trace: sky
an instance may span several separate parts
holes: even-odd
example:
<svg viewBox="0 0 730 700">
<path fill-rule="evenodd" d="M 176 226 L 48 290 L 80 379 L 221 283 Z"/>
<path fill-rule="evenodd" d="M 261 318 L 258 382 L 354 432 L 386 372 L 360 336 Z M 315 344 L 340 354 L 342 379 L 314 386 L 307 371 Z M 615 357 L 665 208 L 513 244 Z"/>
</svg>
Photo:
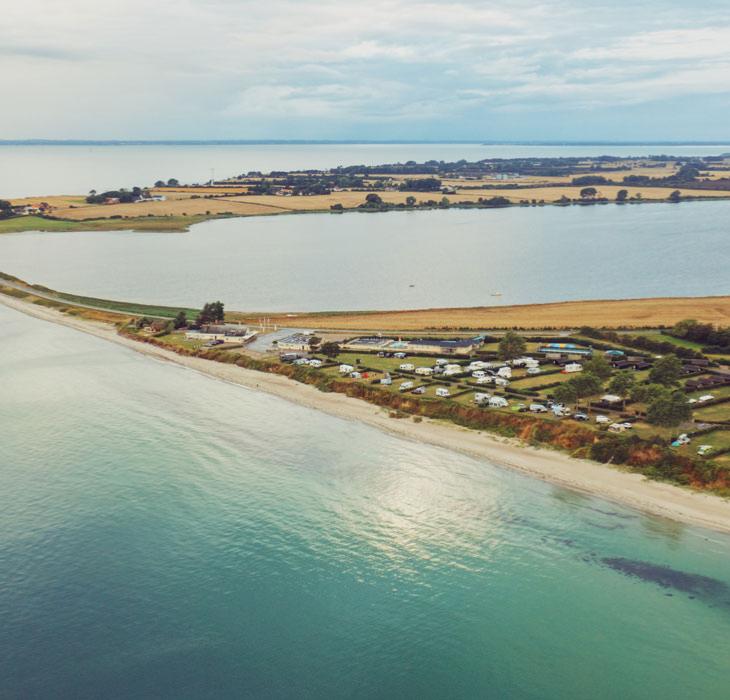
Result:
<svg viewBox="0 0 730 700">
<path fill-rule="evenodd" d="M 4 5 L 0 31 L 0 139 L 203 139 L 538 140 L 578 141 L 593 140 L 730 140 L 730 1 L 708 0 L 694 7 L 685 0 L 611 1 L 579 0 L 541 1 L 300 0 L 131 0 L 107 4 L 93 0 L 25 0 Z"/>
</svg>

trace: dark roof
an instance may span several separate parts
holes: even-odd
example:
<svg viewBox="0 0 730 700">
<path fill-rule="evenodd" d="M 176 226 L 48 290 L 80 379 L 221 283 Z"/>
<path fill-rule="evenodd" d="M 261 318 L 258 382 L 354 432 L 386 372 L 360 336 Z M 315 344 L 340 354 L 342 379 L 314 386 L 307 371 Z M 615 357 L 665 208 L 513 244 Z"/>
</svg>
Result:
<svg viewBox="0 0 730 700">
<path fill-rule="evenodd" d="M 418 339 L 413 339 L 407 342 L 412 345 L 426 345 L 447 348 L 466 348 L 482 342 L 483 337 L 479 336 L 474 338 L 466 339 L 455 339 L 451 340 L 431 339 L 424 338 Z"/>
</svg>

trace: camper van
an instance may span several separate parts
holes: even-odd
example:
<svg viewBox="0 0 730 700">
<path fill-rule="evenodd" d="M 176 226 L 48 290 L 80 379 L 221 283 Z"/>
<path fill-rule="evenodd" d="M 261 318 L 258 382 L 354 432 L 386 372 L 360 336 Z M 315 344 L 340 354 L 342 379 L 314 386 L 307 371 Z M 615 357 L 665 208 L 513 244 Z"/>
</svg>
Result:
<svg viewBox="0 0 730 700">
<path fill-rule="evenodd" d="M 506 408 L 509 404 L 507 400 L 502 397 L 494 396 L 489 399 L 489 406 L 493 408 Z"/>
<path fill-rule="evenodd" d="M 430 367 L 419 367 L 415 369 L 415 373 L 418 375 L 422 375 L 429 376 L 433 374 L 433 369 Z"/>
<path fill-rule="evenodd" d="M 573 373 L 582 371 L 583 367 L 577 363 L 567 363 L 564 367 L 562 371 L 564 373 Z"/>
<path fill-rule="evenodd" d="M 444 387 L 438 387 L 435 391 L 436 396 L 440 397 L 445 398 L 450 396 L 450 392 L 448 388 Z"/>
<path fill-rule="evenodd" d="M 501 367 L 497 372 L 497 376 L 507 379 L 510 379 L 512 376 L 512 371 L 510 367 Z"/>
<path fill-rule="evenodd" d="M 339 372 L 342 374 L 348 374 L 354 371 L 354 367 L 352 365 L 346 364 L 341 364 L 339 367 Z"/>
<path fill-rule="evenodd" d="M 414 371 L 415 367 L 413 364 L 409 363 L 404 363 L 400 364 L 399 369 L 403 371 Z"/>
<path fill-rule="evenodd" d="M 491 395 L 487 393 L 481 393 L 477 392 L 474 396 L 474 400 L 477 405 L 482 405 L 488 403 L 491 397 Z"/>
</svg>

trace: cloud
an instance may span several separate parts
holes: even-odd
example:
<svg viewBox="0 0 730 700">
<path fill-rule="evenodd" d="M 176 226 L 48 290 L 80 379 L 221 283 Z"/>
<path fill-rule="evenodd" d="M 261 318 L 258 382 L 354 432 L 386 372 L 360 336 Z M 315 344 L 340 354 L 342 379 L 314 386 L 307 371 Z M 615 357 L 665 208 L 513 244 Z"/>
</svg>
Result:
<svg viewBox="0 0 730 700">
<path fill-rule="evenodd" d="M 394 124 L 421 126 L 449 138 L 462 138 L 504 111 L 535 112 L 535 131 L 541 135 L 559 120 L 551 112 L 589 111 L 601 120 L 619 105 L 645 104 L 659 112 L 662 101 L 691 97 L 698 113 L 717 96 L 730 95 L 730 9 L 723 0 L 707 0 L 699 9 L 674 0 L 652 0 L 639 6 L 624 0 L 504 0 L 498 5 L 480 0 L 368 0 L 165 0 L 99 4 L 90 0 L 70 0 L 52 4 L 44 0 L 27 0 L 4 7 L 0 64 L 6 89 L 17 96 L 0 111 L 1 137 L 283 137 L 324 138 L 333 133 L 352 138 L 389 138 Z"/>
</svg>

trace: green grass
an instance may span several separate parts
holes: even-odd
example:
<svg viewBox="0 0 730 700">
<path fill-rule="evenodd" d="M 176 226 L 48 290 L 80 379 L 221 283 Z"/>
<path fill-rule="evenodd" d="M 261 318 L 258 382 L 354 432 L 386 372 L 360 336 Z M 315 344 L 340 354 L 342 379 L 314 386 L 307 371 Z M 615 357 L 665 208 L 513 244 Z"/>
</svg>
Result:
<svg viewBox="0 0 730 700">
<path fill-rule="evenodd" d="M 724 386 L 726 387 L 721 387 L 697 391 L 687 394 L 687 398 L 697 398 L 704 395 L 711 395 L 717 398 L 721 398 L 730 397 L 730 386 Z M 730 404 L 728 404 L 728 414 L 730 417 Z"/>
<path fill-rule="evenodd" d="M 189 226 L 212 217 L 198 216 L 137 217 L 118 219 L 95 219 L 78 221 L 65 219 L 52 219 L 36 216 L 21 216 L 0 220 L 0 234 L 25 232 L 29 231 L 58 232 L 97 231 L 122 230 L 175 231 L 187 231 Z"/>
<path fill-rule="evenodd" d="M 712 405 L 704 408 L 694 410 L 694 416 L 695 420 L 703 422 L 708 421 L 712 422 L 721 421 L 726 421 L 730 420 L 730 403 L 723 403 L 721 404 Z"/>
<path fill-rule="evenodd" d="M 667 342 L 680 347 L 701 351 L 703 345 L 684 339 L 676 338 L 672 336 L 659 333 L 647 333 L 643 335 L 647 338 L 659 342 Z"/>
</svg>

